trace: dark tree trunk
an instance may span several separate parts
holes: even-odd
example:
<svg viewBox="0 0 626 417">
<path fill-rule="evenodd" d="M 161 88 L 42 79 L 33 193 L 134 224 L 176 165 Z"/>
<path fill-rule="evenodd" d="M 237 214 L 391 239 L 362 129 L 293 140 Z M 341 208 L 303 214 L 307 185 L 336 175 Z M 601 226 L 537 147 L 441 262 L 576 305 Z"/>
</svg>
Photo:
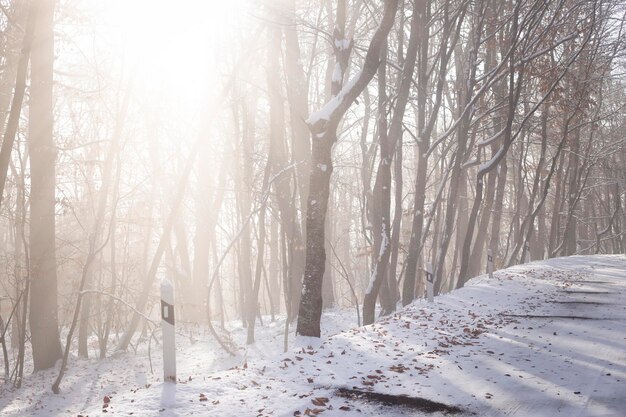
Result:
<svg viewBox="0 0 626 417">
<path fill-rule="evenodd" d="M 494 257 L 494 270 L 504 263 L 500 258 L 500 231 L 504 220 L 503 216 L 504 212 L 504 198 L 506 190 L 506 186 L 508 173 L 508 158 L 504 158 L 501 162 L 499 167 L 496 188 L 495 202 L 491 219 L 491 233 L 489 238 L 488 247 L 492 252 Z"/>
<path fill-rule="evenodd" d="M 521 236 L 518 238 L 510 256 L 511 260 L 508 264 L 514 263 L 520 250 L 522 249 L 521 260 L 525 259 L 527 247 L 534 232 L 534 225 L 538 210 L 534 208 L 536 197 L 539 191 L 540 183 L 540 179 L 544 168 L 545 156 L 547 145 L 547 132 L 548 106 L 547 104 L 542 113 L 541 120 L 541 138 L 542 138 L 540 154 L 537 164 L 534 177 L 533 184 L 529 201 L 529 212 L 522 223 L 521 228 Z"/>
<path fill-rule="evenodd" d="M 334 130 L 319 133 L 323 137 L 314 137 L 312 149 L 312 161 L 314 167 L 311 171 L 309 186 L 309 201 L 307 209 L 307 235 L 305 272 L 297 325 L 297 334 L 307 336 L 320 337 L 320 320 L 322 308 L 322 284 L 326 262 L 325 243 L 325 218 L 329 195 L 330 176 L 333 168 L 331 154 L 332 144 L 337 140 Z M 323 170 L 318 167 L 323 166 Z"/>
<path fill-rule="evenodd" d="M 380 63 L 381 48 L 394 22 L 398 0 L 387 0 L 385 4 L 384 15 L 370 43 L 362 70 L 351 83 L 344 88 L 318 112 L 312 115 L 308 120 L 312 136 L 312 162 L 309 186 L 309 198 L 307 208 L 306 264 L 296 333 L 305 336 L 319 337 L 322 302 L 322 283 L 326 261 L 324 228 L 329 196 L 330 177 L 333 169 L 331 153 L 337 138 L 337 127 L 346 112 L 374 76 Z"/>
<path fill-rule="evenodd" d="M 327 255 L 323 283 L 322 291 L 323 305 L 323 309 L 331 308 L 335 305 L 334 284 L 334 275 L 331 264 L 331 257 Z M 326 223 L 326 244 L 325 249 L 326 253 L 330 253 L 334 231 L 334 213 L 331 205 L 327 214 Z"/>
<path fill-rule="evenodd" d="M 397 275 L 397 268 L 400 246 L 401 224 L 403 213 L 402 199 L 403 197 L 403 178 L 402 171 L 403 151 L 402 136 L 400 136 L 396 145 L 396 151 L 394 165 L 395 195 L 394 200 L 394 218 L 392 223 L 391 238 L 391 256 L 389 264 L 388 276 L 388 280 L 393 301 L 393 305 L 394 311 L 397 302 L 400 300 L 400 296 L 398 284 L 399 278 Z"/>
<path fill-rule="evenodd" d="M 512 142 L 515 138 L 512 131 L 514 119 L 520 96 L 524 70 L 523 66 L 516 66 L 515 58 L 515 54 L 511 53 L 509 60 L 509 76 L 508 107 L 507 118 L 504 131 L 502 133 L 503 138 L 501 146 L 494 156 L 483 166 L 480 167 L 477 174 L 475 197 L 468 221 L 468 227 L 465 234 L 461 250 L 462 250 L 459 275 L 456 288 L 461 288 L 470 277 L 468 273 L 469 260 L 473 236 L 479 209 L 483 198 L 484 177 L 491 171 L 495 169 L 500 162 L 505 159 Z M 513 38 L 517 35 L 517 28 L 518 10 L 516 7 L 512 24 Z M 517 85 L 516 82 L 516 73 L 517 75 Z"/>
<path fill-rule="evenodd" d="M 569 153 L 569 165 L 568 169 L 569 175 L 568 181 L 567 210 L 567 214 L 564 229 L 563 241 L 561 255 L 566 256 L 572 255 L 576 253 L 577 239 L 577 226 L 576 222 L 572 221 L 578 202 L 579 177 L 580 151 L 580 140 L 581 138 L 580 129 L 576 129 L 571 145 L 571 149 Z"/>
<path fill-rule="evenodd" d="M 418 260 L 421 247 L 422 232 L 424 220 L 424 209 L 427 177 L 428 159 L 426 153 L 430 143 L 429 133 L 425 131 L 425 125 L 428 79 L 427 75 L 429 47 L 429 35 L 428 21 L 430 17 L 430 2 L 422 0 L 415 3 L 415 9 L 419 41 L 419 59 L 417 71 L 418 94 L 417 99 L 417 128 L 419 137 L 417 153 L 417 169 L 414 190 L 414 203 L 412 212 L 411 233 L 409 241 L 405 275 L 402 292 L 402 302 L 404 306 L 414 301 Z M 440 81 L 445 78 L 441 76 Z M 441 92 L 439 87 L 439 98 Z M 442 57 L 442 62 L 446 60 Z"/>
<path fill-rule="evenodd" d="M 368 286 L 365 293 L 363 303 L 363 324 L 367 325 L 375 322 L 375 312 L 376 300 L 386 275 L 386 270 L 390 255 L 390 225 L 391 177 L 391 170 L 392 152 L 390 140 L 388 133 L 387 120 L 386 69 L 387 46 L 385 42 L 382 48 L 382 63 L 378 69 L 378 134 L 380 153 L 380 160 L 369 208 L 370 218 L 372 226 L 374 244 L 373 251 L 373 264 Z M 389 303 L 387 290 L 385 294 L 381 293 L 382 314 L 388 314 Z"/>
<path fill-rule="evenodd" d="M 363 303 L 363 321 L 365 325 L 373 323 L 375 317 L 375 299 L 382 284 L 381 300 L 382 314 L 390 314 L 395 308 L 395 300 L 392 295 L 389 283 L 385 284 L 384 279 L 392 280 L 395 292 L 395 276 L 391 276 L 387 269 L 392 250 L 391 229 L 391 165 L 396 146 L 401 145 L 402 125 L 411 85 L 419 47 L 424 45 L 427 30 L 423 25 L 427 18 L 427 6 L 424 2 L 420 2 L 420 7 L 415 9 L 412 16 L 409 42 L 406 55 L 397 90 L 398 94 L 390 126 L 387 130 L 386 112 L 387 105 L 386 84 L 386 69 L 381 66 L 378 73 L 379 91 L 379 125 L 378 129 L 380 152 L 380 160 L 373 192 L 371 222 L 373 226 L 374 242 L 374 261 L 373 270 Z M 386 43 L 383 50 L 386 57 Z"/>
</svg>

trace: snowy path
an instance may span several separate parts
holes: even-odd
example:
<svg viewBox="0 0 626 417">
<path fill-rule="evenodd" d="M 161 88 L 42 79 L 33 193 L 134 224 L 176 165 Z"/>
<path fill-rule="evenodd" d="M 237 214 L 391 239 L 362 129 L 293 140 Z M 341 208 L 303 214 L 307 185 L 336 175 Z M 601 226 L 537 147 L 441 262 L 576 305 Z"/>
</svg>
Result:
<svg viewBox="0 0 626 417">
<path fill-rule="evenodd" d="M 485 346 L 496 353 L 490 356 L 482 354 L 472 357 L 472 362 L 481 362 L 491 370 L 483 376 L 482 386 L 494 395 L 488 401 L 478 400 L 478 414 L 484 416 L 609 416 L 613 417 L 626 416 L 626 263 L 624 258 L 611 258 L 591 259 L 583 257 L 551 261 L 550 265 L 566 270 L 573 270 L 584 275 L 563 278 L 555 294 L 529 316 L 517 318 L 519 324 L 494 331 Z M 482 391 L 476 387 L 467 387 L 479 397 Z M 466 378 L 470 386 L 482 378 Z M 493 387 L 486 384 L 491 379 Z M 502 379 L 503 372 L 508 378 Z"/>
<path fill-rule="evenodd" d="M 288 354 L 272 354 L 272 348 L 279 352 L 280 327 L 261 328 L 259 334 L 278 339 L 261 342 L 247 353 L 247 361 L 240 357 L 226 359 L 215 345 L 206 340 L 190 344 L 188 340 L 179 340 L 179 383 L 175 385 L 159 382 L 160 357 L 153 353 L 156 374 L 149 374 L 146 357 L 129 355 L 104 361 L 73 361 L 63 395 L 56 396 L 48 391 L 53 372 L 29 376 L 23 391 L 0 389 L 0 412 L 1 416 L 103 415 L 103 397 L 111 396 L 106 415 L 139 416 L 314 416 L 442 416 L 446 413 L 421 411 L 420 398 L 462 409 L 458 416 L 577 417 L 626 417 L 626 256 L 579 256 L 529 264 L 496 272 L 493 281 L 484 276 L 473 279 L 466 288 L 436 298 L 434 305 L 421 301 L 370 326 L 345 331 L 322 340 L 300 339 Z M 390 406 L 344 394 L 345 390 L 390 395 L 407 403 L 410 396 L 417 407 Z M 354 311 L 345 311 L 345 317 L 332 319 L 350 324 Z"/>
<path fill-rule="evenodd" d="M 461 326 L 473 326 L 465 320 L 475 314 L 488 329 L 470 345 L 442 342 L 442 331 L 434 336 L 441 351 L 422 356 L 420 362 L 433 368 L 413 378 L 405 378 L 401 387 L 384 387 L 383 392 L 396 390 L 402 394 L 421 397 L 459 406 L 470 415 L 536 417 L 571 416 L 626 417 L 626 257 L 574 257 L 518 267 L 499 272 L 495 282 L 482 278 L 468 288 L 439 298 L 435 308 L 422 304 L 422 311 L 434 313 L 436 326 L 429 330 L 438 330 L 456 320 L 447 340 L 452 340 Z M 402 363 L 407 364 L 407 354 L 402 354 Z"/>
</svg>

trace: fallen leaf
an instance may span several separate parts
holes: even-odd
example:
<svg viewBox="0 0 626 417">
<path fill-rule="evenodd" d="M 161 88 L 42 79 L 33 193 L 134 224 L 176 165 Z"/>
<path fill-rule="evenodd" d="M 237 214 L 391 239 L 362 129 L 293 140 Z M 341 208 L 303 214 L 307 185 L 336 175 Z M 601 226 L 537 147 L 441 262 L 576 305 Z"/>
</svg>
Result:
<svg viewBox="0 0 626 417">
<path fill-rule="evenodd" d="M 328 404 L 329 399 L 325 397 L 317 397 L 311 400 L 314 405 L 319 406 L 325 406 L 327 402 Z"/>
</svg>

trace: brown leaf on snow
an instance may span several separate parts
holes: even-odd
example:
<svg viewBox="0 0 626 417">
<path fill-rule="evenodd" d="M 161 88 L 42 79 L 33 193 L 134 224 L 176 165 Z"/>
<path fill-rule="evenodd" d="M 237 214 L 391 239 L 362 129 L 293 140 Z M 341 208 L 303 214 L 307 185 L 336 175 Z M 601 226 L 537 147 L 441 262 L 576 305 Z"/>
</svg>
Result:
<svg viewBox="0 0 626 417">
<path fill-rule="evenodd" d="M 403 373 L 404 371 L 410 369 L 401 364 L 397 364 L 399 365 L 394 365 L 389 368 L 391 371 L 399 373 Z"/>
<path fill-rule="evenodd" d="M 321 407 L 326 405 L 328 403 L 329 399 L 325 397 L 317 397 L 311 400 L 314 405 L 319 406 Z"/>
</svg>

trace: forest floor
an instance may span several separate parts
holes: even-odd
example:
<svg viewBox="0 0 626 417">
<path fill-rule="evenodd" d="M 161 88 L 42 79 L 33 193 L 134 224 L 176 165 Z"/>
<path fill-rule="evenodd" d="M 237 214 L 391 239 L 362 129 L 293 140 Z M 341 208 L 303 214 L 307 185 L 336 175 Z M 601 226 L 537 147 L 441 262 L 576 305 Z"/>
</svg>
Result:
<svg viewBox="0 0 626 417">
<path fill-rule="evenodd" d="M 56 370 L 27 375 L 21 390 L 0 386 L 0 416 L 97 416 L 101 415 L 140 416 L 436 416 L 598 416 L 626 416 L 626 256 L 578 256 L 531 263 L 496 272 L 493 280 L 484 275 L 471 280 L 465 288 L 437 298 L 431 305 L 421 300 L 370 326 L 355 328 L 355 310 L 333 310 L 322 317 L 325 334 L 321 339 L 296 338 L 287 353 L 282 353 L 283 321 L 267 322 L 257 330 L 258 343 L 230 357 L 207 335 L 185 329 L 177 331 L 178 361 L 178 384 L 161 382 L 161 347 L 152 342 L 149 360 L 147 347 L 103 360 L 72 358 L 59 396 L 50 392 Z M 242 347 L 246 329 L 232 328 L 233 340 Z"/>
</svg>

